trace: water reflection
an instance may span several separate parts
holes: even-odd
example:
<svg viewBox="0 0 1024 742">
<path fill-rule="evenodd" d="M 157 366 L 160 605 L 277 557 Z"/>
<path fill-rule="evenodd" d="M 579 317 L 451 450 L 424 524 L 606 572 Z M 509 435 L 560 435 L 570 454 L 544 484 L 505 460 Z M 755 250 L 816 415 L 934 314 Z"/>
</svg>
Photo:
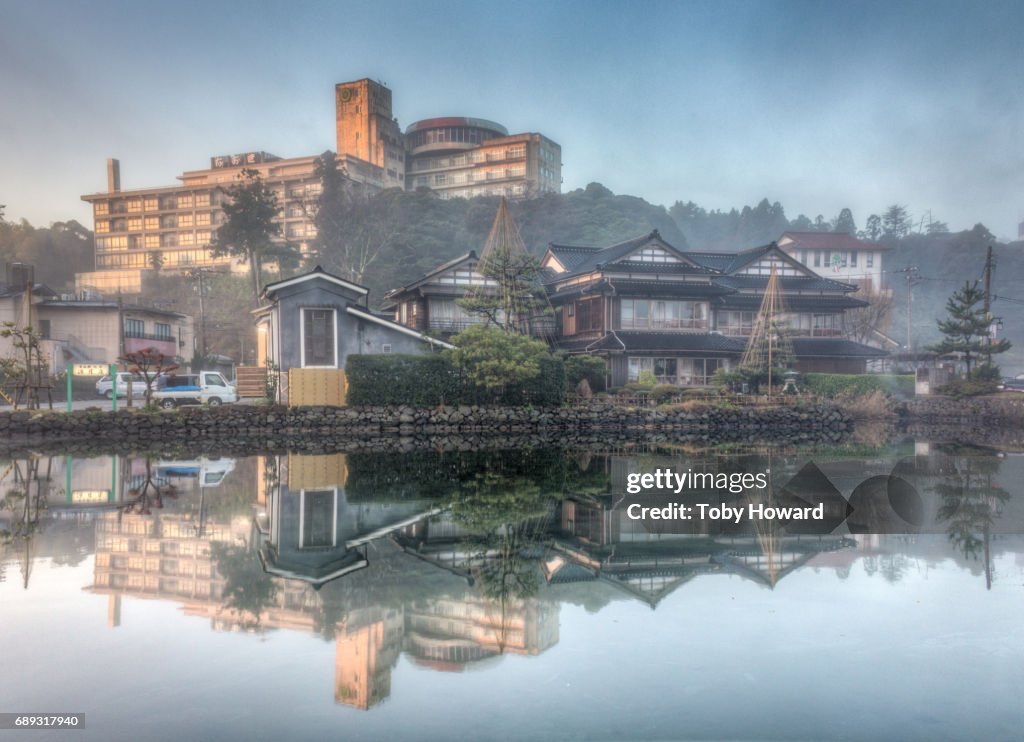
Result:
<svg viewBox="0 0 1024 742">
<path fill-rule="evenodd" d="M 619 599 L 658 609 L 668 598 L 703 576 L 725 576 L 773 590 L 805 570 L 846 580 L 858 564 L 867 576 L 898 583 L 910 570 L 952 559 L 991 586 L 998 577 L 994 562 L 999 553 L 1020 553 L 1024 496 L 1010 484 L 1024 481 L 1024 459 L 985 449 L 916 447 L 911 443 L 888 449 L 828 450 L 798 450 L 742 451 L 647 448 L 598 453 L 533 450 L 380 456 L 371 454 L 269 455 L 244 459 L 117 456 L 83 459 L 29 455 L 9 462 L 1 480 L 4 565 L 18 561 L 26 589 L 33 563 L 43 556 L 73 564 L 94 553 L 90 593 L 107 596 L 107 625 L 121 626 L 124 599 L 147 598 L 178 603 L 186 616 L 204 618 L 215 631 L 306 632 L 333 643 L 333 699 L 340 704 L 368 710 L 390 696 L 392 675 L 401 658 L 438 672 L 458 672 L 495 663 L 504 655 L 540 656 L 559 643 L 562 604 L 575 602 L 594 612 Z M 791 525 L 630 518 L 625 486 L 630 475 L 661 467 L 709 472 L 771 472 L 773 487 L 761 493 L 708 493 L 718 503 L 782 502 L 813 491 L 843 515 L 827 533 L 812 533 Z M 694 493 L 653 491 L 637 497 L 650 508 Z M 862 494 L 859 516 L 846 523 L 846 504 L 867 481 L 877 481 Z M 898 515 L 906 526 L 903 531 L 862 532 L 864 522 L 893 523 Z M 920 534 L 937 523 L 953 551 Z M 908 504 L 894 480 L 910 484 L 921 501 Z"/>
</svg>

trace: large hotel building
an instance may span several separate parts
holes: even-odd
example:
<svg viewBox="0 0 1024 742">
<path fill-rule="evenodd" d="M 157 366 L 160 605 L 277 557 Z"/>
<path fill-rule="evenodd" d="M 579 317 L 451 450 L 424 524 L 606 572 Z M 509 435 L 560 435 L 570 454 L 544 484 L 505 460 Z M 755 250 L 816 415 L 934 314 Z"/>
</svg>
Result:
<svg viewBox="0 0 1024 742">
<path fill-rule="evenodd" d="M 214 233 L 225 217 L 221 208 L 223 190 L 239 179 L 242 169 L 255 169 L 278 195 L 282 236 L 305 251 L 315 234 L 309 207 L 319 194 L 320 184 L 315 175 L 316 156 L 282 159 L 263 151 L 212 157 L 209 168 L 181 173 L 178 185 L 122 191 L 119 161 L 107 160 L 107 191 L 82 196 L 93 208 L 95 238 L 95 271 L 76 275 L 76 289 L 83 291 L 140 293 L 142 272 L 158 263 L 163 271 L 182 272 L 197 268 L 241 269 L 230 257 L 213 258 L 209 246 Z M 512 198 L 526 198 L 561 190 L 561 147 L 540 133 L 509 134 L 505 126 L 488 120 L 460 117 L 433 118 L 412 123 L 403 133 L 393 115 L 391 90 L 376 81 L 365 79 L 337 84 L 335 91 L 337 155 L 350 180 L 375 188 L 434 189 L 442 199 L 500 195 Z"/>
</svg>

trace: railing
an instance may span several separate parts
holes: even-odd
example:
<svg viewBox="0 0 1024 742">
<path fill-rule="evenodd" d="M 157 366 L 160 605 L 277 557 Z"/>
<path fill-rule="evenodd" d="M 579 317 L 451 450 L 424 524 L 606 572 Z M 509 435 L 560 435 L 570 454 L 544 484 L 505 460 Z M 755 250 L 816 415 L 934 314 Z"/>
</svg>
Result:
<svg viewBox="0 0 1024 742">
<path fill-rule="evenodd" d="M 175 342 L 176 338 L 170 334 L 160 334 L 148 333 L 131 330 L 126 329 L 124 335 L 125 339 L 141 339 L 165 342 Z"/>
</svg>

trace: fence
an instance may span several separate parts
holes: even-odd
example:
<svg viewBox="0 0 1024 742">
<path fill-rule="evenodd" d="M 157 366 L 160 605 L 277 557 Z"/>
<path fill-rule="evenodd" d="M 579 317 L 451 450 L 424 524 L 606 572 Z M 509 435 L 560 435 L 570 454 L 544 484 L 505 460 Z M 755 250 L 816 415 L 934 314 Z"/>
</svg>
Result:
<svg viewBox="0 0 1024 742">
<path fill-rule="evenodd" d="M 262 398 L 266 396 L 267 392 L 267 379 L 268 369 L 265 367 L 238 367 L 236 370 L 236 387 L 239 397 L 244 398 Z"/>
<path fill-rule="evenodd" d="M 344 406 L 347 398 L 347 381 L 343 370 L 330 368 L 317 369 L 293 368 L 288 371 L 288 380 L 287 401 L 289 406 Z"/>
</svg>

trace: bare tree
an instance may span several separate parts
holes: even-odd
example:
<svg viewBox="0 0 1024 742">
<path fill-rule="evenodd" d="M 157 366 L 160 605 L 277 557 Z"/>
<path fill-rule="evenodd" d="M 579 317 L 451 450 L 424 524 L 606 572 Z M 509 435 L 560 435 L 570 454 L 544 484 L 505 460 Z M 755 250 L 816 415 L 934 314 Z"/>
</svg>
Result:
<svg viewBox="0 0 1024 742">
<path fill-rule="evenodd" d="M 872 340 L 877 340 L 880 333 L 884 333 L 890 321 L 893 307 L 893 296 L 890 292 L 866 294 L 864 300 L 868 302 L 866 306 L 848 310 L 845 314 L 845 327 L 848 338 L 857 342 L 865 343 Z"/>
</svg>

